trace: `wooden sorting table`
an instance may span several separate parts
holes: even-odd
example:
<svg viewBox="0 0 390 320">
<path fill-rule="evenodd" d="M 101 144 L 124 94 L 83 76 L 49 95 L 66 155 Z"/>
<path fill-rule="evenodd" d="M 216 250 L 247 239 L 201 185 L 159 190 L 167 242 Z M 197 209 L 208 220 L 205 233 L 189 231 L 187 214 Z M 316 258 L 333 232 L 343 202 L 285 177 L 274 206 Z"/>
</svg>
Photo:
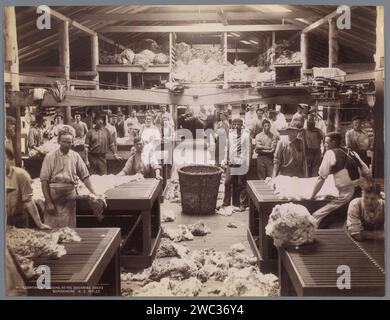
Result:
<svg viewBox="0 0 390 320">
<path fill-rule="evenodd" d="M 120 227 L 122 236 L 121 251 L 121 265 L 130 268 L 145 268 L 151 265 L 155 257 L 161 238 L 160 205 L 159 198 L 162 192 L 162 182 L 155 179 L 146 179 L 139 182 L 132 182 L 123 184 L 106 192 L 106 197 L 107 207 L 103 213 L 104 218 L 101 222 L 95 217 L 86 200 L 77 199 L 77 226 L 82 227 Z"/>
<path fill-rule="evenodd" d="M 348 236 L 344 230 L 340 229 L 316 230 L 316 243 L 311 249 L 279 249 L 279 278 L 282 296 L 294 295 L 303 296 L 383 296 L 385 293 L 384 249 L 385 251 L 384 241 L 377 241 L 369 240 L 361 242 L 357 242 Z M 341 264 L 350 267 L 351 285 L 350 289 L 337 289 L 337 280 L 341 273 L 337 273 L 337 269 Z"/>
<path fill-rule="evenodd" d="M 264 272 L 272 271 L 277 269 L 277 251 L 273 243 L 273 239 L 265 234 L 265 228 L 268 222 L 268 220 L 274 206 L 285 203 L 292 202 L 298 204 L 304 205 L 311 213 L 323 206 L 328 202 L 326 201 L 313 200 L 295 201 L 289 201 L 280 197 L 274 193 L 274 190 L 263 180 L 251 180 L 247 182 L 247 190 L 250 202 L 249 215 L 249 226 L 247 230 L 247 238 L 254 254 L 257 258 L 260 269 Z"/>
<path fill-rule="evenodd" d="M 45 258 L 34 258 L 34 266 L 45 265 L 50 268 L 51 282 L 51 289 L 38 289 L 36 281 L 31 281 L 27 282 L 28 294 L 34 296 L 92 296 L 96 295 L 115 296 L 121 296 L 120 269 L 120 232 L 119 228 L 75 228 L 76 232 L 80 235 L 82 241 L 78 243 L 68 243 L 64 244 L 67 254 L 56 260 Z"/>
</svg>

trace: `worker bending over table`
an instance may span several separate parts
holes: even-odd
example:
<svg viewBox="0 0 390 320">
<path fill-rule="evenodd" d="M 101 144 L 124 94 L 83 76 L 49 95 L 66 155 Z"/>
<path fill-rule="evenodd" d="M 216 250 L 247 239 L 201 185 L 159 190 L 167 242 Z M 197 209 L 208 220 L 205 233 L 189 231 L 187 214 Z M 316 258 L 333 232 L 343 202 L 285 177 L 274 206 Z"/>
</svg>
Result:
<svg viewBox="0 0 390 320">
<path fill-rule="evenodd" d="M 341 146 L 342 140 L 341 134 L 337 132 L 331 132 L 326 135 L 324 147 L 326 151 L 325 153 L 318 172 L 319 176 L 311 197 L 313 200 L 321 189 L 326 179 L 330 174 L 334 174 L 335 185 L 339 192 L 339 196 L 333 199 L 327 204 L 313 213 L 313 217 L 317 220 L 317 226 L 326 217 L 331 214 L 337 209 L 348 203 L 353 197 L 355 192 L 355 188 L 361 180 L 361 176 L 368 179 L 370 178 L 370 172 L 367 166 L 355 152 L 348 150 Z"/>
<path fill-rule="evenodd" d="M 127 175 L 134 176 L 135 180 L 141 180 L 144 178 L 150 178 L 154 177 L 159 180 L 162 180 L 161 172 L 161 168 L 157 160 L 154 149 L 150 148 L 144 148 L 144 144 L 139 136 L 134 139 L 134 145 L 131 150 L 131 154 L 124 167 L 117 175 L 122 176 Z"/>
<path fill-rule="evenodd" d="M 363 189 L 362 197 L 353 199 L 349 204 L 347 222 L 347 229 L 350 235 L 355 239 L 359 241 L 367 239 L 384 239 L 385 202 L 385 201 L 381 196 L 381 187 L 379 184 L 369 183 Z"/>
<path fill-rule="evenodd" d="M 79 178 L 92 194 L 96 194 L 90 180 L 88 170 L 86 165 L 78 153 L 70 149 L 73 143 L 74 138 L 72 132 L 64 130 L 60 130 L 58 134 L 59 149 L 53 151 L 47 154 L 43 161 L 40 177 L 43 192 L 45 200 L 45 212 L 44 221 L 53 228 L 58 227 L 76 227 L 76 186 Z"/>
</svg>

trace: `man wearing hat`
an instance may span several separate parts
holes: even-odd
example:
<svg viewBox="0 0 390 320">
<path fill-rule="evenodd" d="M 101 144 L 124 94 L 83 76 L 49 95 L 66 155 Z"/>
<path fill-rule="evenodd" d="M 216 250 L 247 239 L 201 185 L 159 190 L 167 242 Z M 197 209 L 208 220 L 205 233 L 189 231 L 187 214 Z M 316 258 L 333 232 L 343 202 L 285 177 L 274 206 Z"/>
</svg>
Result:
<svg viewBox="0 0 390 320">
<path fill-rule="evenodd" d="M 293 177 L 295 176 L 300 178 L 307 177 L 307 171 L 305 157 L 305 148 L 304 143 L 302 139 L 297 138 L 302 129 L 297 127 L 293 125 L 291 125 L 286 129 L 287 133 L 287 137 L 284 137 L 278 141 L 274 155 L 274 162 L 273 173 L 272 177 L 276 177 L 278 175 L 283 175 Z"/>
<path fill-rule="evenodd" d="M 362 118 L 359 116 L 354 116 L 352 119 L 352 128 L 346 132 L 345 137 L 346 147 L 352 151 L 356 152 L 365 164 L 369 165 L 369 159 L 367 155 L 367 152 L 370 146 L 370 142 L 368 134 L 362 129 Z"/>
<path fill-rule="evenodd" d="M 125 126 L 125 122 L 124 115 L 120 110 L 117 114 L 117 122 L 115 126 L 117 131 L 117 134 L 119 138 L 124 138 L 125 136 L 126 129 Z"/>
<path fill-rule="evenodd" d="M 239 204 L 234 203 L 233 199 L 233 205 L 240 205 L 240 211 L 244 211 L 247 206 L 246 175 L 249 169 L 251 157 L 251 144 L 250 131 L 243 129 L 243 121 L 240 117 L 232 120 L 232 128 L 229 133 L 226 150 L 225 157 L 221 164 L 226 169 L 225 184 L 225 190 L 223 202 L 223 206 L 230 206 L 231 202 L 233 184 L 237 184 L 239 192 Z"/>
<path fill-rule="evenodd" d="M 85 157 L 86 155 L 85 163 L 89 169 L 91 174 L 103 175 L 107 174 L 107 167 L 106 154 L 110 148 L 116 160 L 123 160 L 116 152 L 115 145 L 112 136 L 108 130 L 105 126 L 105 115 L 98 114 L 95 118 L 95 126 L 91 129 L 88 132 L 85 139 Z"/>
</svg>

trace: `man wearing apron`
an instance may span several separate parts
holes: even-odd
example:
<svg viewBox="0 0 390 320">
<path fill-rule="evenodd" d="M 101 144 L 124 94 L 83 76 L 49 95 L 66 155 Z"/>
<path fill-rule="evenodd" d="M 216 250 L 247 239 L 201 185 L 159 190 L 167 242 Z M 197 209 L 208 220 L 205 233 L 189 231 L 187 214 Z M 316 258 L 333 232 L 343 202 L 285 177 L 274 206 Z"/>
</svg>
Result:
<svg viewBox="0 0 390 320">
<path fill-rule="evenodd" d="M 88 170 L 80 155 L 76 152 L 70 149 L 74 138 L 71 132 L 62 129 L 58 136 L 59 149 L 51 152 L 45 156 L 42 166 L 40 177 L 43 192 L 45 199 L 45 213 L 44 222 L 53 228 L 66 227 L 76 227 L 76 185 L 79 178 L 84 183 L 91 193 L 96 194 L 90 180 Z"/>
</svg>

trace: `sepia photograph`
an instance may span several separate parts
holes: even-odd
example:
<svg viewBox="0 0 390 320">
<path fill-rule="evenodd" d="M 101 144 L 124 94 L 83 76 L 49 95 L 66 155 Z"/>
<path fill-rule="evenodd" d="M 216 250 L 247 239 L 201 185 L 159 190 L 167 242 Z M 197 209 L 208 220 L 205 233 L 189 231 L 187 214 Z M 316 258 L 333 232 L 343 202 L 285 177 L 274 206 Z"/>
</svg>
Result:
<svg viewBox="0 0 390 320">
<path fill-rule="evenodd" d="M 384 7 L 364 5 L 220 4 L 199 5 L 194 1 L 188 5 L 137 4 L 121 5 L 3 6 L 4 182 L 5 203 L 3 208 L 4 276 L 7 297 L 114 297 L 126 299 L 137 297 L 273 297 L 385 297 L 385 208 Z"/>
</svg>

